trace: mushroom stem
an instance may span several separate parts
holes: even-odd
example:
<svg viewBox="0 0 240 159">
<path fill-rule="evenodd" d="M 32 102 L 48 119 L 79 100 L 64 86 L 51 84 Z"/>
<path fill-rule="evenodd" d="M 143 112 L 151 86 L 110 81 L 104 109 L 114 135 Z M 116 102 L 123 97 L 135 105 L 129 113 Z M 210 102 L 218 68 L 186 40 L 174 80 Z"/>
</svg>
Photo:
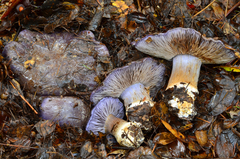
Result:
<svg viewBox="0 0 240 159">
<path fill-rule="evenodd" d="M 175 85 L 177 90 L 175 94 L 173 91 L 171 98 L 173 98 L 168 101 L 168 103 L 171 107 L 176 108 L 180 111 L 176 114 L 178 114 L 179 118 L 191 120 L 196 114 L 194 104 L 195 98 L 195 94 L 198 93 L 197 85 L 200 72 L 200 68 L 202 63 L 200 59 L 191 55 L 177 55 L 177 56 L 173 58 L 173 64 L 172 71 L 167 88 L 167 90 L 174 87 Z"/>
<path fill-rule="evenodd" d="M 194 92 L 198 93 L 197 85 L 200 72 L 200 68 L 202 63 L 200 59 L 191 55 L 177 55 L 177 56 L 173 58 L 173 62 L 172 71 L 168 84 L 167 89 L 174 87 L 174 85 L 179 86 L 181 86 L 181 83 L 185 83 L 184 86 L 188 85 L 187 88 L 188 89 L 192 89 L 192 92 Z"/>
<path fill-rule="evenodd" d="M 129 108 L 137 106 L 144 102 L 149 102 L 149 106 L 152 107 L 154 104 L 154 102 L 152 101 L 148 91 L 143 84 L 139 83 L 138 83 L 130 86 L 123 91 L 120 97 L 124 100 L 124 104 L 126 108 L 126 112 Z"/>
<path fill-rule="evenodd" d="M 105 122 L 105 129 L 106 133 L 109 133 L 113 135 L 116 139 L 119 144 L 124 146 L 131 147 L 139 147 L 143 141 L 144 139 L 144 137 L 140 127 L 142 125 L 140 124 L 131 122 L 127 122 L 121 119 L 114 116 L 115 115 L 110 114 Z"/>
<path fill-rule="evenodd" d="M 134 122 L 138 122 L 142 124 L 142 128 L 149 131 L 152 129 L 152 125 L 150 120 L 151 112 L 151 107 L 155 106 L 154 105 L 154 103 L 151 98 L 149 94 L 150 94 L 148 90 L 146 89 L 144 85 L 140 83 L 137 83 L 130 86 L 123 91 L 120 97 L 124 100 L 124 103 L 126 111 L 126 115 L 129 121 Z"/>
</svg>

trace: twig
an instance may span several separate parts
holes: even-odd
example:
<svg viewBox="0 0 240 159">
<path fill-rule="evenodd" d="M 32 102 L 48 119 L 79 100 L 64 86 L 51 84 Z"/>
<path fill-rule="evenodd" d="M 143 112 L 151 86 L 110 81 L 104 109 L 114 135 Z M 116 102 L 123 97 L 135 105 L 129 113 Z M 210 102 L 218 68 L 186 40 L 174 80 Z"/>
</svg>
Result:
<svg viewBox="0 0 240 159">
<path fill-rule="evenodd" d="M 226 17 L 235 9 L 240 5 L 240 1 L 232 7 L 225 15 L 225 17 L 223 17 L 219 20 L 218 25 L 220 21 L 221 22 L 222 19 Z"/>
<path fill-rule="evenodd" d="M 152 153 L 154 152 L 157 145 L 156 142 L 153 148 Z"/>
<path fill-rule="evenodd" d="M 192 17 L 192 19 L 196 17 L 197 15 L 201 13 L 214 3 L 216 0 L 214 0 L 203 9 L 197 13 Z"/>
<path fill-rule="evenodd" d="M 8 144 L 0 143 L 0 145 L 13 147 L 22 148 L 26 148 L 39 149 L 39 148 L 32 147 L 19 145 Z"/>
<path fill-rule="evenodd" d="M 12 86 L 15 90 L 17 90 L 17 91 L 20 96 L 28 105 L 37 115 L 38 113 L 31 105 L 25 98 L 25 96 L 24 98 L 16 88 L 11 81 L 9 81 Z"/>
<path fill-rule="evenodd" d="M 226 117 L 224 115 L 220 114 L 223 118 L 225 121 Z"/>
<path fill-rule="evenodd" d="M 99 0 L 96 0 L 99 5 L 102 6 L 102 5 Z"/>
<path fill-rule="evenodd" d="M 224 16 L 225 14 L 225 18 L 228 11 L 228 0 L 227 0 L 227 4 L 225 9 L 225 13 Z"/>
<path fill-rule="evenodd" d="M 240 6 L 240 1 L 236 4 L 230 9 L 229 10 L 225 16 L 226 17 L 235 9 L 239 6 Z"/>
<path fill-rule="evenodd" d="M 203 121 L 207 123 L 212 123 L 208 121 L 198 117 L 195 117 L 198 119 Z"/>
</svg>

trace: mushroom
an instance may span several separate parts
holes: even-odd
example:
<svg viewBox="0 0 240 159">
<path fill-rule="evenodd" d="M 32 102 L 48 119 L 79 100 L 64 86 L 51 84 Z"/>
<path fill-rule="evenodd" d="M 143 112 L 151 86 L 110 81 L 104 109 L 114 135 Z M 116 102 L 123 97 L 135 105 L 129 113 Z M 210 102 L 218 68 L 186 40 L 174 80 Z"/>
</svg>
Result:
<svg viewBox="0 0 240 159">
<path fill-rule="evenodd" d="M 128 119 L 130 121 L 140 122 L 145 130 L 151 130 L 152 125 L 149 119 L 151 108 L 154 104 L 150 96 L 150 92 L 152 95 L 156 88 L 160 88 L 163 84 L 163 76 L 165 72 L 165 67 L 162 63 L 158 65 L 156 61 L 151 58 L 145 58 L 145 59 L 138 61 L 133 62 L 128 65 L 121 68 L 118 68 L 111 72 L 103 82 L 103 86 L 100 87 L 91 94 L 90 100 L 95 104 L 100 100 L 105 97 L 112 97 L 121 98 L 124 102 Z"/>
<path fill-rule="evenodd" d="M 46 120 L 49 120 L 58 121 L 61 126 L 65 124 L 69 124 L 73 126 L 83 128 L 85 127 L 90 116 L 90 108 L 82 102 L 82 100 L 75 97 L 62 97 L 64 98 L 56 97 L 49 97 L 44 99 L 41 105 L 41 117 Z"/>
<path fill-rule="evenodd" d="M 8 60 L 10 60 L 10 67 L 14 74 L 18 77 L 20 85 L 24 86 L 25 90 L 33 94 L 48 96 L 51 95 L 73 95 L 72 91 L 92 91 L 99 85 L 94 79 L 101 74 L 104 69 L 101 64 L 102 64 L 102 60 L 107 62 L 109 54 L 107 47 L 100 42 L 95 40 L 94 35 L 91 31 L 81 31 L 77 36 L 71 33 L 65 32 L 49 34 L 40 33 L 28 30 L 24 30 L 19 33 L 18 41 L 12 41 L 5 46 L 2 55 Z"/>
<path fill-rule="evenodd" d="M 157 35 L 149 35 L 143 38 L 135 44 L 135 48 L 142 52 L 155 57 L 163 58 L 167 60 L 173 60 L 172 72 L 166 89 L 167 91 L 165 94 L 172 112 L 176 113 L 179 118 L 186 120 L 192 120 L 197 113 L 194 104 L 195 99 L 198 92 L 197 84 L 200 71 L 201 64 L 217 64 L 226 63 L 235 59 L 234 53 L 230 50 L 225 48 L 224 44 L 219 40 L 215 40 L 211 38 L 207 38 L 203 36 L 195 30 L 190 28 L 175 28 L 165 33 L 161 33 Z"/>
<path fill-rule="evenodd" d="M 142 131 L 141 132 L 141 127 L 140 123 L 128 122 L 122 119 L 124 116 L 124 107 L 122 103 L 121 103 L 119 99 L 110 97 L 106 97 L 99 101 L 97 105 L 92 110 L 90 119 L 86 127 L 86 131 L 91 132 L 98 136 L 98 132 L 107 133 L 108 133 L 112 134 L 120 145 L 130 147 L 139 147 L 142 143 L 144 141 L 144 137 Z"/>
</svg>

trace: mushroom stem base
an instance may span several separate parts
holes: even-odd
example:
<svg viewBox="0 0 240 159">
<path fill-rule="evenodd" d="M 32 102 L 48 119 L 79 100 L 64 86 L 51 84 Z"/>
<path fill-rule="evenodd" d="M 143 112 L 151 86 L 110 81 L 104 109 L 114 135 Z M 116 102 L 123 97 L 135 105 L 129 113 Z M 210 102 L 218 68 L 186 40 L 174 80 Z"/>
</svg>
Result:
<svg viewBox="0 0 240 159">
<path fill-rule="evenodd" d="M 132 147 L 139 147 L 142 143 L 144 141 L 144 137 L 141 128 L 141 124 L 137 123 L 129 122 L 127 122 L 110 114 L 107 119 L 105 123 L 105 127 L 106 133 L 109 133 L 113 135 L 116 139 L 119 144 L 123 146 Z"/>
<path fill-rule="evenodd" d="M 201 63 L 202 63 L 200 59 L 191 55 L 184 55 L 180 54 L 173 58 L 173 62 L 172 71 L 166 91 L 165 95 L 168 101 L 167 102 L 171 111 L 175 114 L 180 118 L 186 120 L 190 120 L 197 114 L 196 111 L 194 104 L 195 99 L 198 92 L 197 85 L 200 72 Z"/>
<path fill-rule="evenodd" d="M 189 95 L 188 89 L 184 87 L 178 88 L 176 87 L 168 89 L 165 93 L 165 98 L 167 99 L 167 103 L 169 107 L 169 111 L 173 114 L 177 116 L 181 119 L 186 120 L 192 120 L 197 113 L 194 103 L 195 103 L 195 94 L 197 93 L 191 92 L 191 95 Z M 194 94 L 194 97 L 193 96 Z"/>
<path fill-rule="evenodd" d="M 126 110 L 126 114 L 128 118 L 129 121 L 134 122 L 138 122 L 142 124 L 142 127 L 144 130 L 151 131 L 152 129 L 153 124 L 152 123 L 150 120 L 151 112 L 151 107 L 149 103 L 150 102 L 141 102 L 143 103 L 138 103 L 140 104 L 133 106 L 135 107 L 130 107 Z"/>
</svg>

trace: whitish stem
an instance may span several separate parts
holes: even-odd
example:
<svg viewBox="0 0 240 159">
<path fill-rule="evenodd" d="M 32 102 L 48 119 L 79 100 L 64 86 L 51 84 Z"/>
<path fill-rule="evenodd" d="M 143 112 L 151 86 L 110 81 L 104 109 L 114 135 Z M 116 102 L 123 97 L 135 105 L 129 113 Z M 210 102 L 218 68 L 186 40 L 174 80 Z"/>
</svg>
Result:
<svg viewBox="0 0 240 159">
<path fill-rule="evenodd" d="M 179 89 L 185 88 L 184 94 L 192 98 L 192 102 L 189 102 L 189 99 L 184 100 L 184 99 L 177 97 L 173 95 L 171 100 L 170 98 L 168 103 L 171 107 L 178 108 L 179 110 L 178 116 L 183 119 L 187 119 L 191 116 L 197 115 L 196 114 L 194 105 L 195 97 L 195 93 L 198 93 L 197 85 L 200 72 L 201 63 L 202 63 L 200 59 L 196 57 L 189 55 L 177 55 L 177 56 L 173 58 L 173 64 L 172 71 L 167 88 L 167 89 L 172 88 L 175 86 Z"/>
<path fill-rule="evenodd" d="M 107 119 L 105 123 L 105 129 L 106 133 L 109 133 L 113 135 L 116 139 L 119 144 L 123 146 L 132 147 L 139 147 L 142 143 L 144 141 L 144 137 L 141 128 L 141 124 L 130 122 L 126 122 L 126 121 L 116 117 L 111 114 L 110 114 Z"/>
<path fill-rule="evenodd" d="M 150 91 L 146 89 L 143 84 L 139 83 L 132 85 L 123 91 L 120 97 L 124 100 L 124 104 L 126 108 L 126 112 L 129 108 L 136 106 L 137 106 L 145 102 L 149 102 L 149 104 L 151 107 L 154 106 L 154 103 L 150 97 L 149 92 Z"/>
</svg>

